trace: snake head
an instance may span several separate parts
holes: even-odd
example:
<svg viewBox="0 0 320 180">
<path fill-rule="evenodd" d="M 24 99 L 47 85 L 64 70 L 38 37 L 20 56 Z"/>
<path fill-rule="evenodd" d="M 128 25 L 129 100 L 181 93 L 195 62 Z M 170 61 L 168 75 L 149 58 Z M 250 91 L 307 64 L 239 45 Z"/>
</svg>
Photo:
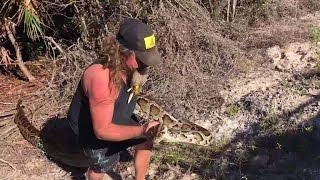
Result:
<svg viewBox="0 0 320 180">
<path fill-rule="evenodd" d="M 135 96 L 140 94 L 141 90 L 141 86 L 139 85 L 133 85 L 132 87 L 132 91 Z"/>
<path fill-rule="evenodd" d="M 128 88 L 128 92 L 130 92 L 129 97 L 127 103 L 130 103 L 134 95 L 135 96 L 136 96 L 140 94 L 141 90 L 141 86 L 136 84 L 137 85 L 133 85 L 129 90 Z"/>
<path fill-rule="evenodd" d="M 131 83 L 130 83 L 133 95 L 139 95 L 141 93 L 142 87 L 147 80 L 148 76 L 147 74 L 141 74 L 136 70 L 133 74 L 132 76 Z"/>
</svg>

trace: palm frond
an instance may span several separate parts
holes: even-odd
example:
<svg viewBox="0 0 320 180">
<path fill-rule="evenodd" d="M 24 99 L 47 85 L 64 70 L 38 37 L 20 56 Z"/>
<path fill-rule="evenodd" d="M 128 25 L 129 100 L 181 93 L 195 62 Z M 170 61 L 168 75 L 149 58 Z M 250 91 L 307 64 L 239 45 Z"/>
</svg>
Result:
<svg viewBox="0 0 320 180">
<path fill-rule="evenodd" d="M 38 15 L 32 11 L 27 8 L 24 11 L 24 30 L 29 38 L 33 40 L 35 40 L 39 38 L 39 37 L 43 35 L 42 22 Z"/>
</svg>

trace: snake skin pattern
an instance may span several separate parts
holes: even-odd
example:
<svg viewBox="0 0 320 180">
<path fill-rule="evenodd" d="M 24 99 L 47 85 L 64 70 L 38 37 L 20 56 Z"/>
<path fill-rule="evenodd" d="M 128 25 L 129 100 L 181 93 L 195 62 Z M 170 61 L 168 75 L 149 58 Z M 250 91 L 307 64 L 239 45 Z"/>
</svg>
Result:
<svg viewBox="0 0 320 180">
<path fill-rule="evenodd" d="M 158 144 L 162 142 L 183 143 L 188 143 L 203 146 L 211 146 L 213 139 L 212 135 L 210 131 L 196 124 L 186 120 L 179 120 L 175 118 L 166 111 L 157 103 L 149 98 L 143 96 L 139 96 L 136 107 L 135 108 L 134 113 L 142 122 L 146 122 L 150 120 L 156 120 L 160 121 L 160 125 L 158 135 L 154 141 Z"/>
</svg>

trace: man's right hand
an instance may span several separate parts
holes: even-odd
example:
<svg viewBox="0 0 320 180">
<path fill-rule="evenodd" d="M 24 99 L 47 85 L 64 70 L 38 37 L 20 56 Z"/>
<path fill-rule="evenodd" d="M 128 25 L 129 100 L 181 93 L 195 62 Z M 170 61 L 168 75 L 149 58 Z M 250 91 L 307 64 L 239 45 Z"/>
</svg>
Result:
<svg viewBox="0 0 320 180">
<path fill-rule="evenodd" d="M 155 137 L 157 134 L 160 123 L 159 121 L 151 121 L 147 123 L 146 122 L 143 126 L 142 124 L 143 131 L 142 135 L 146 136 L 146 138 L 147 138 L 145 142 L 137 145 L 135 147 L 136 150 L 151 150 L 153 147 L 153 141 Z"/>
<path fill-rule="evenodd" d="M 144 129 L 144 133 L 142 133 L 148 137 L 153 139 L 157 134 L 160 123 L 159 121 L 151 121 L 143 125 L 145 127 L 143 127 Z"/>
</svg>

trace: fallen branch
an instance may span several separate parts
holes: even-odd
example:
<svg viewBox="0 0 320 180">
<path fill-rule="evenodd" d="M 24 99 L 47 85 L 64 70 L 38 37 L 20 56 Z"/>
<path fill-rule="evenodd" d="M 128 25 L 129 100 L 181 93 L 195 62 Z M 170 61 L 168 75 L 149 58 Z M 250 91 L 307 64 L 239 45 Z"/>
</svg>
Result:
<svg viewBox="0 0 320 180">
<path fill-rule="evenodd" d="M 6 164 L 10 166 L 12 169 L 16 170 L 16 168 L 10 163 L 0 158 L 0 160 L 1 162 Z"/>
<path fill-rule="evenodd" d="M 13 128 L 9 131 L 8 131 L 5 133 L 1 133 L 1 136 L 3 140 L 4 140 L 15 134 L 20 133 L 20 132 L 17 127 L 11 126 L 13 127 L 15 128 Z"/>
<path fill-rule="evenodd" d="M 9 117 L 15 115 L 15 113 L 7 113 L 9 114 L 0 115 L 0 119 Z"/>
<path fill-rule="evenodd" d="M 237 3 L 237 0 L 233 0 L 233 7 L 232 20 L 236 19 L 235 18 L 236 10 Z"/>
<path fill-rule="evenodd" d="M 231 0 L 227 0 L 227 22 L 230 22 L 230 8 Z"/>
<path fill-rule="evenodd" d="M 17 130 L 17 126 L 15 125 L 13 125 L 9 123 L 10 124 L 8 124 L 4 127 L 1 129 L 0 137 L 1 135 L 2 139 L 6 139 L 4 138 L 7 137 L 11 134 L 12 134 L 11 132 L 15 130 L 16 128 Z"/>
<path fill-rule="evenodd" d="M 60 45 L 56 42 L 55 42 L 53 38 L 48 36 L 44 36 L 42 37 L 48 40 L 53 44 L 54 44 L 54 45 L 60 52 L 62 55 L 64 52 L 64 51 Z"/>
<path fill-rule="evenodd" d="M 3 47 L 1 47 L 0 52 L 1 56 L 1 60 L 0 62 L 6 66 L 7 68 L 8 64 L 11 64 L 12 59 L 10 57 L 7 50 Z"/>
<path fill-rule="evenodd" d="M 0 128 L 1 132 L 3 128 L 4 130 L 5 125 L 6 126 L 12 122 L 12 118 L 4 118 L 6 119 L 1 119 L 0 122 Z"/>
<path fill-rule="evenodd" d="M 31 66 L 39 66 L 44 65 L 39 63 L 33 62 L 27 62 L 23 64 L 26 64 L 24 65 Z M 4 63 L 1 64 L 0 62 L 0 66 L 7 66 L 5 67 L 10 66 L 14 66 L 19 65 L 18 61 L 17 63 L 3 64 Z"/>
<path fill-rule="evenodd" d="M 87 38 L 89 35 L 87 27 L 85 20 L 83 16 L 81 16 L 81 22 L 83 26 L 84 32 L 84 41 L 87 42 L 88 42 Z"/>
<path fill-rule="evenodd" d="M 12 28 L 12 25 L 11 25 L 9 20 L 5 19 L 5 24 L 4 24 L 6 31 L 6 32 L 8 36 L 10 41 L 14 47 L 15 48 L 16 56 L 19 68 L 20 68 L 22 72 L 27 78 L 30 82 L 34 81 L 35 79 L 24 64 L 20 50 L 20 48 L 12 32 L 11 28 Z M 10 25 L 11 27 L 10 29 Z"/>
</svg>

